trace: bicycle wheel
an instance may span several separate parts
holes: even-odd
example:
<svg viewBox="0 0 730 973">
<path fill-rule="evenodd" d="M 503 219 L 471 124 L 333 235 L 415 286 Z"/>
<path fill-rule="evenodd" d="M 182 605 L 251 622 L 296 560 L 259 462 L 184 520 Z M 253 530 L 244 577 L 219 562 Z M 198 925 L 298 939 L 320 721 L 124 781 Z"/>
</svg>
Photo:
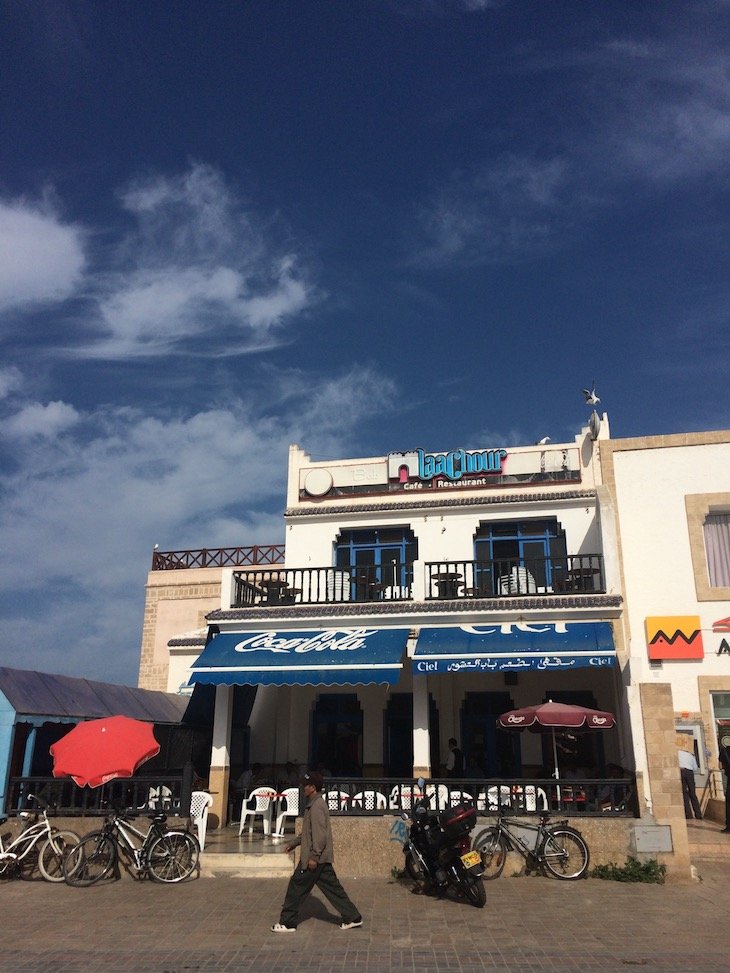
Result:
<svg viewBox="0 0 730 973">
<path fill-rule="evenodd" d="M 193 835 L 184 831 L 169 831 L 160 835 L 152 841 L 147 852 L 147 869 L 152 879 L 158 882 L 171 883 L 177 883 L 189 877 L 197 866 L 199 857 L 199 844 Z"/>
<path fill-rule="evenodd" d="M 473 841 L 472 848 L 479 851 L 485 871 L 483 877 L 486 881 L 495 879 L 501 875 L 505 866 L 508 850 L 507 845 L 500 831 L 493 827 L 480 832 Z"/>
<path fill-rule="evenodd" d="M 556 878 L 568 880 L 581 878 L 586 872 L 589 862 L 589 848 L 579 832 L 568 827 L 550 829 L 540 848 L 539 855 L 542 864 L 547 871 Z"/>
<path fill-rule="evenodd" d="M 79 843 L 79 836 L 71 831 L 59 831 L 52 833 L 41 845 L 38 858 L 38 866 L 43 879 L 49 882 L 59 883 L 64 881 L 63 866 L 63 860 L 69 849 Z"/>
<path fill-rule="evenodd" d="M 114 867 L 117 859 L 117 846 L 113 838 L 103 832 L 95 832 L 86 836 L 77 844 L 71 847 L 63 860 L 63 876 L 67 884 L 74 887 L 86 887 L 94 884 L 107 877 Z"/>
</svg>

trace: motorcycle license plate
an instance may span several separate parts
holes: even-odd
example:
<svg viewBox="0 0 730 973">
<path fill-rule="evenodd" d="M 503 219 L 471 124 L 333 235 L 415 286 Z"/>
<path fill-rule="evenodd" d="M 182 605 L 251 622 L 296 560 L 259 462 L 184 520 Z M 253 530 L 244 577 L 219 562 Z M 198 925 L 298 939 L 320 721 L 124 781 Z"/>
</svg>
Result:
<svg viewBox="0 0 730 973">
<path fill-rule="evenodd" d="M 472 867 L 481 864 L 481 857 L 479 851 L 471 851 L 461 856 L 461 860 L 465 867 Z"/>
</svg>

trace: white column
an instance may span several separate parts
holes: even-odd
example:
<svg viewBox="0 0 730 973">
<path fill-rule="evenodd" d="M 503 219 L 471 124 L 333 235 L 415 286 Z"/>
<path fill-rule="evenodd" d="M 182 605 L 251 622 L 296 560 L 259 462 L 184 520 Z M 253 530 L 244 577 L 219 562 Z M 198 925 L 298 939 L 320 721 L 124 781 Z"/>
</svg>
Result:
<svg viewBox="0 0 730 973">
<path fill-rule="evenodd" d="M 209 827 L 221 826 L 226 823 L 228 810 L 228 799 L 230 768 L 230 740 L 234 691 L 233 687 L 219 684 L 216 688 L 209 788 L 213 796 L 213 803 L 209 812 Z"/>
<path fill-rule="evenodd" d="M 217 768 L 230 767 L 230 736 L 232 720 L 233 696 L 233 686 L 219 685 L 216 688 L 211 761 L 211 765 Z"/>
<path fill-rule="evenodd" d="M 422 777 L 429 778 L 431 774 L 430 759 L 429 715 L 428 679 L 426 675 L 414 675 L 413 680 L 413 756 L 414 763 L 413 772 L 415 778 Z"/>
</svg>

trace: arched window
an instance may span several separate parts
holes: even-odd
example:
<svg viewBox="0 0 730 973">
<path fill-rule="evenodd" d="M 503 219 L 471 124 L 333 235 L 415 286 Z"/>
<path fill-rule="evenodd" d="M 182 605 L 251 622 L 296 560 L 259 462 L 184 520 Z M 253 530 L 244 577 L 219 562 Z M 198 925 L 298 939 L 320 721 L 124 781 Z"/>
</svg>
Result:
<svg viewBox="0 0 730 973">
<path fill-rule="evenodd" d="M 352 597 L 356 600 L 366 600 L 370 597 L 379 597 L 384 592 L 387 597 L 410 597 L 413 574 L 413 564 L 417 557 L 417 540 L 409 526 L 342 530 L 335 541 L 335 566 L 349 571 L 353 587 Z"/>
<path fill-rule="evenodd" d="M 489 594 L 506 594 L 503 589 L 507 579 L 522 571 L 530 581 L 530 590 L 556 590 L 559 586 L 557 582 L 564 579 L 567 569 L 567 551 L 565 533 L 556 518 L 529 520 L 490 522 L 480 524 L 474 539 L 475 559 L 478 563 L 476 571 L 478 587 Z"/>
</svg>

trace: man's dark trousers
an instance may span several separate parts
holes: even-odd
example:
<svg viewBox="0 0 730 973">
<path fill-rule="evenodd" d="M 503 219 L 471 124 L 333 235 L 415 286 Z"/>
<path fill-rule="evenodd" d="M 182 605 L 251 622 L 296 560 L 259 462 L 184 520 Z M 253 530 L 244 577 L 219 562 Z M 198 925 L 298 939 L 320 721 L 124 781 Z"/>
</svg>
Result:
<svg viewBox="0 0 730 973">
<path fill-rule="evenodd" d="M 306 897 L 316 884 L 346 923 L 361 920 L 360 914 L 348 896 L 338 879 L 331 863 L 321 863 L 313 870 L 297 868 L 290 879 L 281 913 L 280 922 L 289 927 L 297 927 L 299 908 Z"/>
<path fill-rule="evenodd" d="M 680 772 L 681 776 L 685 811 L 686 818 L 691 819 L 694 810 L 694 816 L 698 819 L 702 818 L 701 808 L 696 794 L 694 772 L 687 768 L 680 768 Z"/>
</svg>

